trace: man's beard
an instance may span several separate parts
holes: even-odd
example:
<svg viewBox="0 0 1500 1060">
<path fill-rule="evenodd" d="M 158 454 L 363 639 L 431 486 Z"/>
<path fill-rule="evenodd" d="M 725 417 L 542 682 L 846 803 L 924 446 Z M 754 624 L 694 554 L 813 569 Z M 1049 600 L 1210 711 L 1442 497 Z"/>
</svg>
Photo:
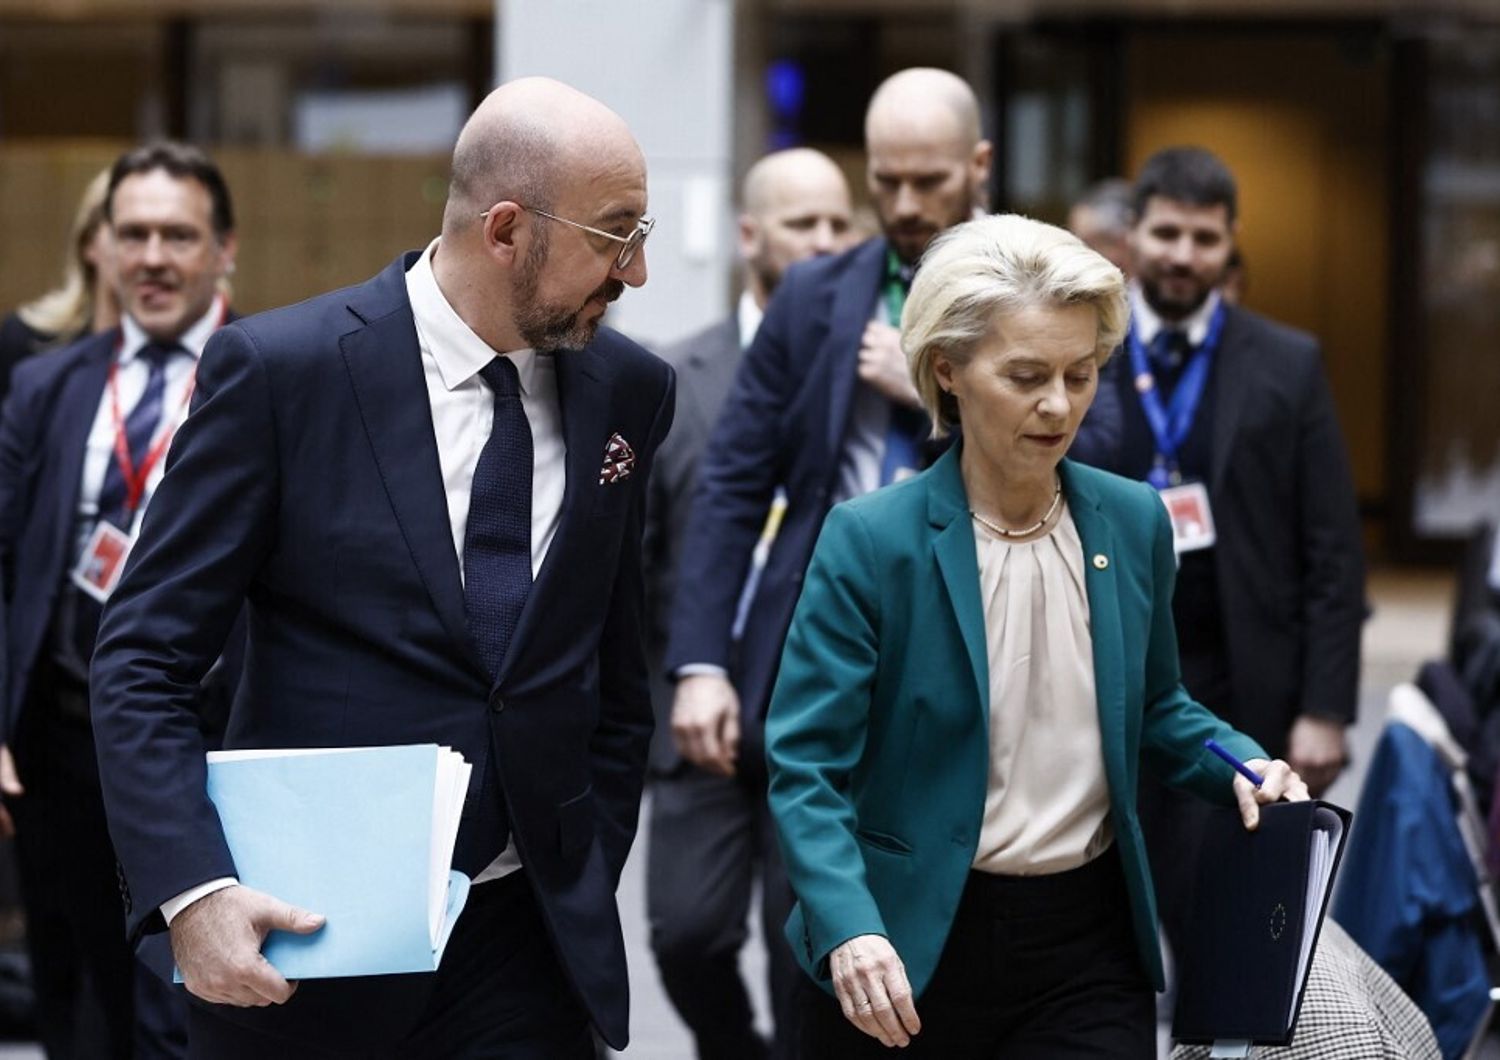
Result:
<svg viewBox="0 0 1500 1060">
<path fill-rule="evenodd" d="M 1194 295 L 1188 299 L 1170 299 L 1165 296 L 1162 286 L 1156 279 L 1143 275 L 1140 279 L 1142 293 L 1148 305 L 1163 319 L 1175 321 L 1188 317 L 1203 305 L 1212 290 L 1211 286 L 1199 285 Z M 1191 277 L 1172 277 L 1179 279 Z"/>
<path fill-rule="evenodd" d="M 948 229 L 973 218 L 977 190 L 972 181 L 966 181 L 964 194 L 950 215 L 937 227 L 925 219 L 903 225 L 899 224 L 884 228 L 887 240 L 904 264 L 916 265 L 932 240 Z"/>
<path fill-rule="evenodd" d="M 753 275 L 767 301 L 779 286 L 783 273 L 771 259 L 770 254 L 763 248 L 747 261 L 747 267 Z"/>
<path fill-rule="evenodd" d="M 548 241 L 544 238 L 534 242 L 529 249 L 513 288 L 513 302 L 516 328 L 529 347 L 539 352 L 549 352 L 565 349 L 581 349 L 594 338 L 602 318 L 586 321 L 581 319 L 586 306 L 575 309 L 544 302 L 538 297 L 541 272 L 547 260 Z M 619 298 L 625 286 L 621 280 L 609 278 L 592 293 L 587 301 L 598 299 L 608 303 Z"/>
</svg>

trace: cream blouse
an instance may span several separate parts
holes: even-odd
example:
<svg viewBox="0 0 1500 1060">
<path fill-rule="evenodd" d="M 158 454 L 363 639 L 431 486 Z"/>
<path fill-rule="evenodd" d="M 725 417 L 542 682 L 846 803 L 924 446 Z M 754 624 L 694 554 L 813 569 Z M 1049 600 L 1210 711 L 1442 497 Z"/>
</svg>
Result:
<svg viewBox="0 0 1500 1060">
<path fill-rule="evenodd" d="M 1091 860 L 1110 844 L 1109 798 L 1097 711 L 1088 602 L 1085 588 L 1083 548 L 1067 507 L 1049 533 L 1031 541 L 1013 544 L 974 522 L 990 674 L 989 773 L 983 824 L 973 869 L 1009 875 L 1036 875 L 1067 871 Z"/>
</svg>

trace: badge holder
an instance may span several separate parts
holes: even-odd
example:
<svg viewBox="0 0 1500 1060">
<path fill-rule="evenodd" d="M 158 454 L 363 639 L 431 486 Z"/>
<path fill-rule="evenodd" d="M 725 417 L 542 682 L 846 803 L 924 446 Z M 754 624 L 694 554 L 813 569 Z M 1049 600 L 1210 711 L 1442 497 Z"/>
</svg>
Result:
<svg viewBox="0 0 1500 1060">
<path fill-rule="evenodd" d="M 71 575 L 72 583 L 101 604 L 107 601 L 117 585 L 135 539 L 134 533 L 128 534 L 107 520 L 101 519 L 96 524 Z M 133 529 L 138 528 L 139 522 L 138 516 Z"/>
<path fill-rule="evenodd" d="M 1216 542 L 1216 531 L 1206 486 L 1201 482 L 1190 482 L 1159 490 L 1159 494 L 1168 512 L 1172 525 L 1175 551 L 1180 554 L 1212 547 Z"/>
</svg>

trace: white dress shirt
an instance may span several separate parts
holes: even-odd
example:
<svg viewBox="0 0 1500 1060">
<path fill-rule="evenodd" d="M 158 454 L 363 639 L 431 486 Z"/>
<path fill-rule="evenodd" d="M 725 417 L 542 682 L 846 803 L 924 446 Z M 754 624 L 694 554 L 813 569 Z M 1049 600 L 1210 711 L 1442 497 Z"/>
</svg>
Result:
<svg viewBox="0 0 1500 1060">
<path fill-rule="evenodd" d="M 459 316 L 438 286 L 431 263 L 440 241 L 435 239 L 406 275 L 407 293 L 412 307 L 456 556 L 462 577 L 465 534 L 474 472 L 493 425 L 494 393 L 478 373 L 500 353 L 488 346 Z M 533 445 L 532 531 L 532 572 L 537 575 L 558 527 L 565 484 L 566 453 L 558 401 L 555 366 L 551 358 L 527 349 L 503 353 L 517 366 L 522 405 L 531 429 Z M 238 881 L 230 877 L 206 882 L 161 905 L 167 922 L 193 901 Z M 502 877 L 522 867 L 513 838 L 502 853 L 472 881 L 477 884 Z"/>
<path fill-rule="evenodd" d="M 1149 346 L 1160 330 L 1168 324 L 1151 307 L 1144 296 L 1138 283 L 1132 283 L 1130 290 L 1130 299 L 1133 329 L 1143 346 Z M 1180 321 L 1171 322 L 1171 326 L 1185 333 L 1194 349 L 1202 345 L 1221 299 L 1218 290 L 1212 290 L 1203 303 L 1192 313 Z"/>
<path fill-rule="evenodd" d="M 748 289 L 742 292 L 737 306 L 736 317 L 741 351 L 748 349 L 758 331 L 764 316 L 764 312 Z"/>
</svg>

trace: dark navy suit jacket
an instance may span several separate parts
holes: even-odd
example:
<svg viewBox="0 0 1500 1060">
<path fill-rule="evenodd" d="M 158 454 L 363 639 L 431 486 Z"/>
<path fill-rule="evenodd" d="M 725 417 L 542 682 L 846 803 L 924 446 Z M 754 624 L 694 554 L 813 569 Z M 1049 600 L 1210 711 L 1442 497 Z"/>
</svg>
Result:
<svg viewBox="0 0 1500 1060">
<path fill-rule="evenodd" d="M 676 582 L 693 589 L 675 595 L 666 667 L 669 672 L 688 663 L 711 663 L 730 669 L 741 700 L 743 753 L 755 753 L 784 640 L 819 531 L 834 500 L 843 445 L 850 418 L 863 332 L 874 312 L 886 268 L 887 242 L 876 237 L 841 255 L 794 264 L 780 284 L 753 343 L 746 352 L 702 461 Z M 731 633 L 738 597 L 777 485 L 786 489 L 789 504 L 733 659 Z"/>
<path fill-rule="evenodd" d="M 1242 308 L 1229 307 L 1209 383 L 1213 395 L 1212 452 L 1207 487 L 1218 536 L 1213 553 L 1233 698 L 1227 720 L 1277 756 L 1285 753 L 1287 732 L 1298 715 L 1305 713 L 1350 722 L 1357 708 L 1364 574 L 1360 526 L 1353 478 L 1316 339 Z M 1073 459 L 1127 475 L 1133 470 L 1122 465 L 1123 419 L 1136 401 L 1128 356 L 1122 348 L 1104 368 L 1097 397 L 1069 452 Z"/>
<path fill-rule="evenodd" d="M 118 328 L 78 340 L 67 347 L 28 358 L 16 365 L 0 421 L 0 584 L 3 588 L 0 618 L 0 742 L 8 741 L 14 733 L 35 668 L 45 646 L 64 579 L 76 559 L 74 529 L 87 440 L 107 384 L 108 370 L 121 335 Z M 230 666 L 219 666 L 199 692 L 199 714 L 212 717 L 204 727 L 212 732 L 220 722 L 237 678 L 237 652 L 230 652 Z M 222 635 L 214 654 L 226 644 Z"/>
<path fill-rule="evenodd" d="M 669 367 L 616 333 L 603 330 L 589 347 L 556 355 L 557 380 L 566 451 L 566 484 L 559 524 L 497 679 L 490 677 L 471 642 L 417 337 L 403 274 L 417 256 L 409 253 L 366 284 L 243 320 L 214 336 L 199 368 L 197 395 L 122 581 L 106 611 L 93 667 L 94 722 L 111 831 L 131 892 L 130 929 L 160 928 L 159 903 L 201 882 L 235 873 L 218 819 L 204 791 L 205 766 L 189 695 L 242 601 L 249 601 L 246 673 L 231 713 L 226 747 L 269 747 L 437 743 L 453 746 L 475 767 L 455 863 L 471 874 L 499 853 L 506 810 L 515 842 L 567 971 L 607 1042 L 625 1046 L 628 1010 L 625 958 L 613 892 L 634 835 L 652 720 L 644 655 L 640 542 L 645 486 L 653 454 L 673 418 L 673 377 Z M 617 432 L 636 452 L 632 476 L 607 485 L 599 481 L 608 441 Z"/>
</svg>

